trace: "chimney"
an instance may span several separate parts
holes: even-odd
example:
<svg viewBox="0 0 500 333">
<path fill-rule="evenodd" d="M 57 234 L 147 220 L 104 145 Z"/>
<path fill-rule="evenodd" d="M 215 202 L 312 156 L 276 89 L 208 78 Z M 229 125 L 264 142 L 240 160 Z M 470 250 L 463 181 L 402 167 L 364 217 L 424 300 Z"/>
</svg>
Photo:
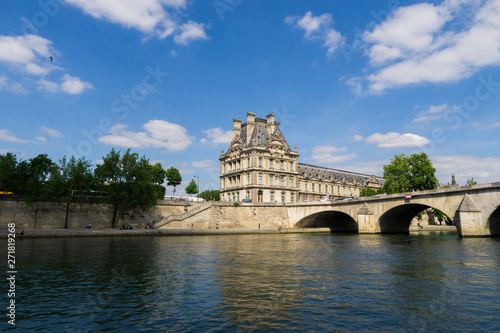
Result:
<svg viewBox="0 0 500 333">
<path fill-rule="evenodd" d="M 233 119 L 233 138 L 238 137 L 240 136 L 241 132 L 241 124 L 242 120 L 234 118 Z"/>
<path fill-rule="evenodd" d="M 267 118 L 267 123 L 266 127 L 268 135 L 269 136 L 274 133 L 275 129 L 275 125 L 274 118 L 275 114 L 273 113 L 271 113 L 266 116 Z"/>
<path fill-rule="evenodd" d="M 253 133 L 255 126 L 255 118 L 256 114 L 254 113 L 248 112 L 246 113 L 247 119 L 247 123 L 246 144 L 249 145 L 250 143 L 251 137 Z"/>
</svg>

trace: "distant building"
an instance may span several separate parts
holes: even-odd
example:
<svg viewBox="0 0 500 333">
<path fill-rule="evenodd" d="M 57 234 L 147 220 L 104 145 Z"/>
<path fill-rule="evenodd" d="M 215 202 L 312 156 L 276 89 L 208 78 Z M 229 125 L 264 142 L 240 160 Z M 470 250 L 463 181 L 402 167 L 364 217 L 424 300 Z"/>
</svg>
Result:
<svg viewBox="0 0 500 333">
<path fill-rule="evenodd" d="M 358 196 L 362 188 L 380 189 L 384 182 L 384 178 L 357 173 L 299 163 L 299 154 L 296 146 L 292 150 L 281 132 L 279 127 L 280 123 L 274 121 L 274 113 L 268 114 L 266 119 L 256 118 L 256 114 L 248 112 L 246 124 L 238 119 L 233 119 L 233 139 L 227 151 L 222 150 L 220 158 L 220 196 L 222 201 L 241 201 L 245 199 L 250 199 L 254 202 L 277 202 L 281 203 L 308 202 Z"/>
</svg>

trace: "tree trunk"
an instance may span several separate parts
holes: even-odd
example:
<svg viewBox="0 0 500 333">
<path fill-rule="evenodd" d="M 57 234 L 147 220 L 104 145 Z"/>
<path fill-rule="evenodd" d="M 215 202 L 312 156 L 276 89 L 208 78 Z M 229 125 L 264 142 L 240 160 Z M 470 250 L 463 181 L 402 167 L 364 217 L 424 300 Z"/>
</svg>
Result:
<svg viewBox="0 0 500 333">
<path fill-rule="evenodd" d="M 35 209 L 35 214 L 34 227 L 36 230 L 37 226 L 37 216 L 38 208 L 38 204 L 36 203 L 34 207 Z"/>
<path fill-rule="evenodd" d="M 66 209 L 65 225 L 65 227 L 63 228 L 67 229 L 68 227 L 69 212 L 69 208 L 70 204 L 71 203 L 67 202 Z"/>
<path fill-rule="evenodd" d="M 113 228 L 115 228 L 116 222 L 117 220 L 118 210 L 115 206 L 113 209 L 112 225 L 110 226 Z"/>
</svg>

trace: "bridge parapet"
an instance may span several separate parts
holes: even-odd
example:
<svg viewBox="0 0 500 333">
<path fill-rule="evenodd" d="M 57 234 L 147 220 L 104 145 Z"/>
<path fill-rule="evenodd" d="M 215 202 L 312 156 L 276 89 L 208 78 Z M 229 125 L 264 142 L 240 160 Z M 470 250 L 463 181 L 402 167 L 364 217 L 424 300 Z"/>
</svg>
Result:
<svg viewBox="0 0 500 333">
<path fill-rule="evenodd" d="M 382 233 L 386 232 L 393 233 L 408 232 L 413 217 L 419 212 L 427 208 L 437 208 L 453 220 L 461 236 L 476 236 L 495 235 L 500 233 L 500 182 L 494 183 L 414 192 L 347 199 L 330 202 L 304 203 L 298 203 L 289 207 L 289 215 L 290 223 L 297 226 L 303 226 L 306 221 L 316 221 L 321 220 L 323 227 L 326 222 L 319 214 L 323 212 L 328 216 L 344 219 L 343 215 L 336 214 L 341 213 L 349 216 L 357 222 L 358 232 L 363 233 Z M 315 217 L 303 220 L 308 216 Z"/>
</svg>

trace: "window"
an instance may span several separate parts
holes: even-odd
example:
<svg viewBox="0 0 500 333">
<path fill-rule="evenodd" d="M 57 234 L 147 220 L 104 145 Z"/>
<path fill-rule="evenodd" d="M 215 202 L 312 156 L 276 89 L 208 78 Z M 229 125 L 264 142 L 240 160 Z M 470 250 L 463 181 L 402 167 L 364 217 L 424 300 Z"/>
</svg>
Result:
<svg viewBox="0 0 500 333">
<path fill-rule="evenodd" d="M 250 193 L 251 192 L 247 191 L 246 198 L 249 199 L 250 199 Z"/>
<path fill-rule="evenodd" d="M 259 184 L 262 184 L 262 173 L 259 173 L 258 178 L 259 176 Z"/>
<path fill-rule="evenodd" d="M 321 184 L 318 184 L 318 192 L 321 192 Z"/>
<path fill-rule="evenodd" d="M 290 162 L 290 171 L 293 171 L 294 170 L 293 166 L 293 162 Z"/>
<path fill-rule="evenodd" d="M 284 187 L 284 177 L 285 176 L 281 175 L 281 187 Z"/>
<path fill-rule="evenodd" d="M 293 187 L 294 187 L 294 176 L 291 176 L 290 179 L 290 186 Z"/>
<path fill-rule="evenodd" d="M 271 192 L 270 197 L 270 202 L 274 202 L 274 192 Z"/>
<path fill-rule="evenodd" d="M 250 183 L 250 173 L 248 173 L 247 176 L 247 185 L 251 184 Z"/>
<path fill-rule="evenodd" d="M 346 188 L 344 185 L 343 189 L 343 193 L 345 196 L 346 192 Z"/>
<path fill-rule="evenodd" d="M 305 186 L 304 190 L 307 191 L 308 189 L 308 184 L 309 183 L 305 182 Z"/>
<path fill-rule="evenodd" d="M 313 193 L 315 190 L 315 184 L 313 183 L 311 185 Z"/>
<path fill-rule="evenodd" d="M 294 202 L 295 197 L 294 199 L 294 193 L 291 193 L 291 203 L 295 203 Z"/>
<path fill-rule="evenodd" d="M 273 182 L 274 175 L 272 174 L 270 174 L 270 182 L 269 183 L 271 187 L 274 185 Z"/>
<path fill-rule="evenodd" d="M 281 203 L 285 203 L 285 192 L 282 192 L 281 195 Z"/>
<path fill-rule="evenodd" d="M 284 161 L 281 161 L 281 170 L 284 170 Z"/>
<path fill-rule="evenodd" d="M 262 167 L 262 157 L 259 157 L 259 167 Z"/>
<path fill-rule="evenodd" d="M 251 166 L 250 162 L 250 158 L 248 158 L 247 161 L 247 167 L 250 168 Z"/>
<path fill-rule="evenodd" d="M 273 169 L 273 159 L 270 159 L 270 169 Z"/>
</svg>

